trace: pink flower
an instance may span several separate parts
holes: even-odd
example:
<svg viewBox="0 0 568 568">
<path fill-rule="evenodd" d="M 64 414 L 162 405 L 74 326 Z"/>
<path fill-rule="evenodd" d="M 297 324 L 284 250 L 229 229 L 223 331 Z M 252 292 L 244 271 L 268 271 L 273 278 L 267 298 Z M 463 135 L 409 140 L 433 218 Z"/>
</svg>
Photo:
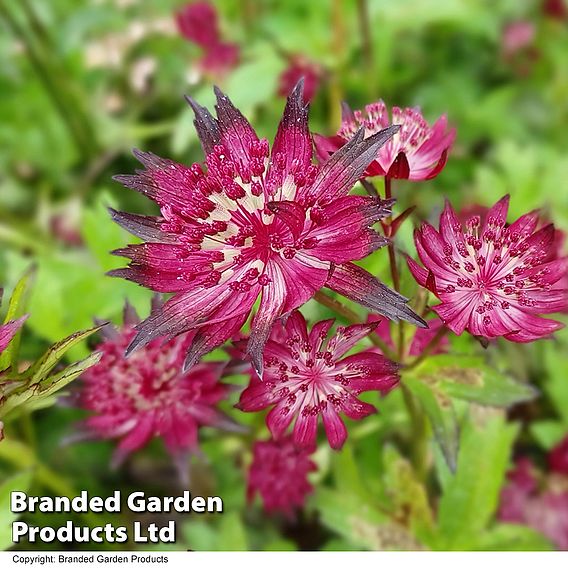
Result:
<svg viewBox="0 0 568 568">
<path fill-rule="evenodd" d="M 204 48 L 210 48 L 218 44 L 221 40 L 218 22 L 218 15 L 216 9 L 208 2 L 198 1 L 196 2 L 187 4 L 177 11 L 175 17 L 178 28 L 181 34 L 188 40 Z"/>
<path fill-rule="evenodd" d="M 321 66 L 301 55 L 296 55 L 291 58 L 288 66 L 282 73 L 279 78 L 278 95 L 285 97 L 288 95 L 300 79 L 304 78 L 304 102 L 308 103 L 313 99 L 318 89 L 323 74 L 323 70 Z"/>
<path fill-rule="evenodd" d="M 553 224 L 537 230 L 538 212 L 528 213 L 510 225 L 506 225 L 509 197 L 505 196 L 489 210 L 483 222 L 479 216 L 473 216 L 467 222 L 464 229 L 448 201 L 440 218 L 439 232 L 426 222 L 415 234 L 415 244 L 424 268 L 408 257 L 408 263 L 412 273 L 421 286 L 428 288 L 442 301 L 433 309 L 453 332 L 460 335 L 465 329 L 474 335 L 486 338 L 504 337 L 513 342 L 527 342 L 548 336 L 562 327 L 561 323 L 537 315 L 557 312 L 566 309 L 568 302 L 568 290 L 553 287 L 566 273 L 568 262 L 566 257 L 554 259 L 553 243 L 555 232 Z"/>
<path fill-rule="evenodd" d="M 247 388 L 242 393 L 237 407 L 246 412 L 257 412 L 272 405 L 266 420 L 269 429 L 275 439 L 282 439 L 294 419 L 293 438 L 295 445 L 311 448 L 315 445 L 318 421 L 321 416 L 329 443 L 333 449 L 340 449 L 348 436 L 339 412 L 354 420 L 359 420 L 377 411 L 372 405 L 362 402 L 357 398 L 360 393 L 372 390 L 386 393 L 398 384 L 397 366 L 378 353 L 367 351 L 342 358 L 360 340 L 376 327 L 374 323 L 339 327 L 335 335 L 325 342 L 334 320 L 319 321 L 308 334 L 305 320 L 297 310 L 289 316 L 284 327 L 285 339 L 279 341 L 269 340 L 264 350 L 265 376 L 263 381 L 253 377 Z"/>
<path fill-rule="evenodd" d="M 100 362 L 83 373 L 81 386 L 78 396 L 78 406 L 93 413 L 82 425 L 82 432 L 74 438 L 121 439 L 112 462 L 117 466 L 131 453 L 141 448 L 153 437 L 162 438 L 168 451 L 179 463 L 189 452 L 197 449 L 199 429 L 203 426 L 235 430 L 238 426 L 217 409 L 216 405 L 228 395 L 230 387 L 220 382 L 225 363 L 201 363 L 186 374 L 181 370 L 186 349 L 191 340 L 191 335 L 184 335 L 165 342 L 159 337 L 126 359 L 123 352 L 135 333 L 133 327 L 139 320 L 132 308 L 126 306 L 124 327 L 118 330 L 108 327 L 103 328 L 104 340 L 97 349 L 103 353 Z"/>
<path fill-rule="evenodd" d="M 368 166 L 365 176 L 386 176 L 392 178 L 410 179 L 414 181 L 431 179 L 437 176 L 445 165 L 448 152 L 455 138 L 456 129 L 447 130 L 447 117 L 443 114 L 432 127 L 424 119 L 418 108 L 406 108 L 392 107 L 392 124 L 398 124 L 402 127 L 392 138 L 379 148 L 374 161 Z M 385 103 L 381 100 L 365 107 L 365 111 L 357 110 L 353 112 L 344 102 L 341 127 L 336 136 L 328 138 L 316 135 L 315 140 L 319 158 L 323 161 L 345 144 L 359 128 L 364 128 L 365 136 L 369 136 L 387 127 L 391 124 Z"/>
<path fill-rule="evenodd" d="M 440 319 L 436 318 L 427 321 L 429 328 L 417 328 L 407 354 L 411 356 L 419 356 L 425 348 L 432 340 L 443 324 Z M 372 315 L 368 319 L 369 322 L 379 322 L 374 332 L 390 347 L 394 349 L 395 347 L 391 334 L 391 328 L 388 320 Z M 443 337 L 431 354 L 438 354 L 447 352 L 449 345 L 449 341 L 447 337 Z"/>
<path fill-rule="evenodd" d="M 294 510 L 302 508 L 308 495 L 314 490 L 307 478 L 309 473 L 317 469 L 315 464 L 310 458 L 312 451 L 295 445 L 291 436 L 286 436 L 278 441 L 272 440 L 255 442 L 253 449 L 253 458 L 248 475 L 247 496 L 250 503 L 257 492 L 261 496 L 266 513 L 281 512 L 291 519 L 294 515 Z"/>
<path fill-rule="evenodd" d="M 504 28 L 502 32 L 501 45 L 502 51 L 505 58 L 510 58 L 528 48 L 533 46 L 536 31 L 533 23 L 529 21 L 521 21 L 509 22 Z"/>
<path fill-rule="evenodd" d="M 529 459 L 523 458 L 518 461 L 516 467 L 508 476 L 509 482 L 502 492 L 498 516 L 501 521 L 527 525 L 541 533 L 552 541 L 559 550 L 568 550 L 568 491 L 565 479 L 561 479 L 556 476 L 543 476 L 532 464 Z"/>
<path fill-rule="evenodd" d="M 568 475 L 568 436 L 566 436 L 559 444 L 552 449 L 548 456 L 549 466 L 552 471 Z"/>
<path fill-rule="evenodd" d="M 2 353 L 7 347 L 29 316 L 25 315 L 17 319 L 9 321 L 2 325 L 0 325 L 0 353 Z M 0 301 L 2 296 L 2 291 L 0 288 Z"/>
<path fill-rule="evenodd" d="M 112 271 L 111 275 L 124 277 L 154 290 L 175 294 L 166 304 L 137 327 L 138 332 L 128 349 L 129 353 L 160 336 L 171 337 L 189 330 L 197 331 L 185 363 L 190 367 L 204 354 L 236 334 L 246 320 L 260 295 L 258 310 L 252 322 L 248 351 L 257 372 L 262 373 L 262 349 L 276 320 L 308 301 L 323 285 L 393 319 L 402 318 L 420 325 L 426 325 L 406 305 L 406 300 L 350 261 L 361 259 L 388 242 L 370 227 L 391 211 L 391 202 L 347 194 L 378 149 L 397 128 L 391 128 L 365 140 L 360 132 L 323 166 L 313 166 L 307 109 L 303 104 L 300 83 L 288 100 L 271 152 L 267 140 L 259 139 L 247 120 L 217 88 L 217 118 L 190 99 L 196 115 L 195 124 L 206 155 L 207 172 L 198 163 L 189 167 L 136 150 L 135 155 L 147 168 L 132 176 L 119 176 L 115 179 L 153 199 L 160 207 L 160 217 L 148 217 L 111 211 L 115 221 L 146 242 L 114 252 L 132 260 L 128 268 Z"/>
<path fill-rule="evenodd" d="M 200 46 L 203 50 L 203 55 L 198 64 L 202 71 L 218 78 L 223 76 L 238 65 L 240 57 L 240 48 L 236 44 L 223 42 L 219 28 L 216 8 L 207 2 L 195 2 L 185 6 L 176 13 L 176 20 L 180 33 L 188 40 Z"/>
</svg>

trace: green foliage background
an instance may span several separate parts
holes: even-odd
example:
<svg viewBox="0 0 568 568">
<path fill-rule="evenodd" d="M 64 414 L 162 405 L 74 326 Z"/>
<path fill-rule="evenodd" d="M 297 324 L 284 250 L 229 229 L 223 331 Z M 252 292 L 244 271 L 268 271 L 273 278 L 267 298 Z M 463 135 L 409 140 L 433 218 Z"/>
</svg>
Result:
<svg viewBox="0 0 568 568">
<path fill-rule="evenodd" d="M 0 9 L 0 279 L 8 293 L 31 263 L 38 267 L 22 343 L 22 360 L 36 360 L 48 345 L 80 329 L 91 328 L 94 317 L 118 322 L 125 298 L 146 315 L 151 293 L 134 285 L 104 276 L 106 271 L 124 264 L 108 252 L 133 240 L 109 220 L 107 205 L 142 213 L 154 213 L 150 202 L 110 181 L 113 174 L 131 172 L 136 166 L 129 149 L 136 146 L 189 164 L 202 158 L 184 93 L 209 106 L 213 100 L 210 80 L 190 81 L 200 50 L 176 34 L 172 14 L 182 1 L 121 0 L 5 0 Z M 325 77 L 311 106 L 311 130 L 331 135 L 339 125 L 339 102 L 345 98 L 355 109 L 382 97 L 389 105 L 420 106 L 429 121 L 446 112 L 459 134 L 444 172 L 432 182 L 396 185 L 397 211 L 417 204 L 417 218 L 436 220 L 446 197 L 457 207 L 475 204 L 491 205 L 505 193 L 511 193 L 511 218 L 540 206 L 558 227 L 568 231 L 566 127 L 568 123 L 568 26 L 542 15 L 539 2 L 475 0 L 259 1 L 216 1 L 225 38 L 242 46 L 242 64 L 219 83 L 263 136 L 273 137 L 284 102 L 276 93 L 279 75 L 286 65 L 282 52 L 301 53 L 325 67 Z M 323 445 L 316 455 L 315 492 L 295 523 L 278 517 L 266 519 L 258 502 L 246 504 L 244 480 L 252 436 L 219 436 L 205 430 L 202 447 L 206 459 L 193 459 L 191 491 L 197 494 L 220 494 L 227 512 L 219 516 L 177 518 L 179 535 L 175 549 L 218 550 L 372 549 L 503 550 L 551 548 L 545 538 L 526 527 L 500 524 L 494 519 L 499 495 L 512 455 L 522 452 L 540 460 L 568 431 L 567 332 L 550 341 L 521 346 L 499 342 L 486 352 L 468 337 L 451 338 L 451 360 L 435 359 L 408 378 L 408 386 L 426 411 L 421 425 L 410 422 L 399 390 L 380 401 L 373 393 L 366 398 L 380 406 L 380 414 L 349 426 L 350 440 L 340 454 Z M 8 491 L 17 487 L 38 494 L 74 495 L 83 488 L 96 495 L 142 490 L 159 496 L 182 490 L 161 444 L 153 443 L 118 471 L 108 469 L 111 443 L 92 442 L 60 447 L 81 412 L 53 405 L 33 413 L 18 412 L 6 424 L 7 438 L 0 446 L 0 545 L 9 546 Z M 501 38 L 504 26 L 516 20 L 532 21 L 537 31 L 532 45 L 510 58 L 504 57 Z M 260 437 L 267 437 L 262 415 L 241 415 L 230 409 L 238 394 L 225 407 Z M 424 433 L 424 469 L 417 468 L 411 449 L 417 426 Z M 134 519 L 85 515 L 72 520 L 86 524 L 128 524 Z M 460 383 L 459 366 L 477 369 L 482 392 Z M 148 58 L 156 68 L 142 89 L 135 88 L 136 69 Z M 386 252 L 367 259 L 366 267 L 387 281 Z M 64 516 L 34 514 L 26 518 L 32 524 L 63 524 Z M 412 254 L 412 226 L 399 233 L 399 246 Z M 89 355 L 88 341 L 70 348 L 69 362 Z M 93 67 L 92 53 L 119 54 L 117 60 Z M 308 304 L 304 312 L 313 319 L 331 315 L 324 307 Z M 413 280 L 405 273 L 402 290 L 412 293 Z M 367 45 L 360 9 L 371 35 Z M 454 460 L 455 474 L 446 466 Z"/>
</svg>

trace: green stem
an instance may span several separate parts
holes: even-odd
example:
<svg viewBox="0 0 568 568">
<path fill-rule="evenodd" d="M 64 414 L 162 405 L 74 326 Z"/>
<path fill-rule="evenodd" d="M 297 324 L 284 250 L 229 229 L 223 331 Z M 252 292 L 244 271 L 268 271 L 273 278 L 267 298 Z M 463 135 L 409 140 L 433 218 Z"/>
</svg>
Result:
<svg viewBox="0 0 568 568">
<path fill-rule="evenodd" d="M 419 479 L 425 479 L 427 472 L 428 438 L 428 429 L 427 418 L 413 395 L 403 382 L 401 386 L 404 401 L 410 417 L 412 427 L 411 448 L 413 465 Z"/>
<path fill-rule="evenodd" d="M 359 317 L 355 312 L 335 299 L 319 291 L 314 296 L 314 300 L 337 313 L 352 324 L 360 324 L 362 323 Z M 380 349 L 385 356 L 392 360 L 397 360 L 396 355 L 388 345 L 375 333 L 372 333 L 367 336 L 372 343 Z"/>
<path fill-rule="evenodd" d="M 51 51 L 48 47 L 41 47 L 37 48 L 35 44 L 18 21 L 7 8 L 5 4 L 0 1 L 0 13 L 4 18 L 8 26 L 19 40 L 25 45 L 27 55 L 32 66 L 40 80 L 43 84 L 57 111 L 60 115 L 70 134 L 84 158 L 88 159 L 92 152 L 91 144 L 92 139 L 83 127 L 88 123 L 76 115 L 74 101 L 70 99 L 66 88 L 65 75 L 60 70 L 52 68 L 46 58 Z M 38 24 L 37 19 L 31 25 L 35 28 Z M 59 77 L 63 77 L 63 83 Z"/>
</svg>

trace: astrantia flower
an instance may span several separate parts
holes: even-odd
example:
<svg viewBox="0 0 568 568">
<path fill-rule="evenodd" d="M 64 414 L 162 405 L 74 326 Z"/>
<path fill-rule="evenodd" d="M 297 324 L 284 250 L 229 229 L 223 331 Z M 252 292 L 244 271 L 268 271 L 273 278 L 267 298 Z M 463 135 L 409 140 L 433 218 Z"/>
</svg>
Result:
<svg viewBox="0 0 568 568">
<path fill-rule="evenodd" d="M 419 356 L 425 348 L 433 339 L 443 325 L 440 319 L 436 318 L 427 321 L 429 328 L 418 328 L 415 332 L 414 336 L 408 350 L 410 356 Z M 367 320 L 373 322 L 377 321 L 379 322 L 375 331 L 386 344 L 391 348 L 395 348 L 391 333 L 391 327 L 388 320 L 372 315 Z M 442 337 L 438 344 L 431 354 L 437 354 L 446 352 L 449 345 L 448 337 Z"/>
<path fill-rule="evenodd" d="M 0 325 L 0 353 L 2 353 L 8 346 L 11 341 L 28 317 L 28 315 L 25 315 L 17 319 L 9 321 L 2 325 Z M 0 288 L 0 302 L 2 295 L 2 291 Z"/>
<path fill-rule="evenodd" d="M 303 447 L 311 447 L 315 444 L 318 422 L 321 416 L 331 448 L 340 449 L 348 436 L 340 412 L 353 420 L 359 420 L 377 411 L 372 405 L 362 402 L 357 398 L 360 393 L 373 390 L 385 393 L 398 385 L 397 366 L 378 353 L 366 351 L 347 357 L 343 357 L 356 343 L 376 327 L 373 323 L 338 328 L 336 334 L 326 341 L 333 320 L 318 321 L 308 334 L 305 320 L 299 312 L 295 311 L 288 318 L 284 327 L 285 341 L 267 341 L 264 353 L 265 374 L 264 381 L 254 377 L 246 390 L 242 393 L 237 407 L 246 412 L 255 412 L 273 406 L 265 421 L 275 439 L 281 439 L 294 419 L 293 434 L 294 443 Z"/>
<path fill-rule="evenodd" d="M 501 501 L 498 515 L 500 520 L 509 523 L 522 524 L 527 525 L 546 536 L 554 543 L 558 550 L 568 550 L 568 477 L 555 474 L 549 475 L 543 475 L 528 459 L 524 458 L 518 461 L 516 467 L 508 476 L 509 481 L 501 493 Z"/>
<path fill-rule="evenodd" d="M 301 55 L 291 57 L 289 64 L 279 77 L 278 95 L 285 97 L 288 95 L 300 79 L 304 78 L 304 100 L 306 103 L 311 101 L 317 92 L 323 74 L 323 70 L 321 66 Z"/>
<path fill-rule="evenodd" d="M 203 56 L 199 62 L 199 66 L 202 71 L 217 77 L 222 76 L 232 69 L 238 64 L 240 56 L 240 49 L 236 44 L 223 42 L 219 28 L 216 8 L 207 2 L 195 2 L 185 6 L 176 13 L 176 20 L 180 33 L 188 40 L 200 46 L 203 50 Z"/>
<path fill-rule="evenodd" d="M 310 458 L 312 450 L 301 448 L 294 444 L 291 436 L 286 436 L 279 440 L 257 441 L 253 447 L 253 459 L 248 474 L 247 495 L 250 502 L 257 493 L 261 496 L 266 513 L 281 512 L 288 517 L 293 517 L 295 509 L 299 509 L 304 506 L 306 498 L 314 489 L 307 479 L 308 474 L 318 468 Z"/>
<path fill-rule="evenodd" d="M 566 309 L 568 302 L 568 290 L 553 286 L 567 273 L 568 261 L 567 257 L 552 259 L 555 230 L 552 224 L 537 230 L 539 220 L 537 211 L 526 214 L 510 225 L 505 225 L 509 201 L 508 195 L 502 199 L 489 210 L 484 221 L 478 216 L 471 217 L 463 227 L 448 202 L 440 218 L 439 232 L 426 222 L 415 234 L 415 244 L 424 268 L 409 258 L 408 262 L 411 272 L 419 283 L 433 292 L 441 301 L 434 309 L 447 326 L 459 336 L 465 329 L 474 335 L 486 338 L 504 337 L 515 342 L 529 342 L 549 335 L 562 327 L 561 323 L 536 315 L 558 312 Z"/>
<path fill-rule="evenodd" d="M 344 102 L 341 127 L 336 136 L 327 138 L 317 135 L 315 139 L 319 158 L 324 161 L 347 142 L 360 128 L 364 128 L 365 136 L 369 136 L 393 124 L 401 125 L 400 130 L 378 150 L 375 159 L 369 166 L 366 172 L 367 176 L 387 176 L 391 178 L 409 179 L 414 181 L 431 179 L 437 176 L 445 165 L 448 151 L 455 138 L 455 129 L 447 130 L 447 117 L 443 114 L 432 127 L 426 122 L 418 108 L 392 108 L 392 123 L 389 117 L 385 103 L 381 100 L 366 106 L 364 111 L 360 110 L 353 111 Z"/>
<path fill-rule="evenodd" d="M 132 176 L 119 176 L 115 179 L 153 199 L 160 206 L 161 217 L 148 217 L 112 211 L 115 221 L 147 242 L 114 252 L 131 259 L 130 267 L 111 272 L 157 291 L 175 293 L 160 311 L 141 323 L 129 352 L 161 336 L 173 336 L 192 329 L 198 330 L 186 360 L 187 367 L 197 361 L 203 354 L 235 335 L 249 316 L 257 298 L 261 296 L 247 348 L 257 372 L 262 373 L 262 350 L 274 322 L 309 300 L 323 285 L 393 319 L 402 318 L 423 326 L 423 322 L 406 305 L 406 300 L 350 261 L 362 259 L 387 241 L 370 227 L 391 211 L 391 202 L 368 197 L 347 195 L 379 148 L 396 130 L 396 126 L 364 140 L 361 131 L 323 166 L 312 166 L 312 146 L 300 83 L 289 98 L 271 152 L 267 140 L 259 139 L 247 120 L 218 89 L 217 94 L 217 118 L 191 100 L 196 116 L 195 124 L 206 155 L 206 173 L 199 163 L 189 167 L 136 150 L 135 155 L 147 168 Z"/>
<path fill-rule="evenodd" d="M 78 406 L 94 413 L 82 423 L 82 431 L 77 438 L 118 438 L 120 442 L 115 453 L 114 463 L 119 464 L 130 453 L 141 448 L 153 437 L 162 438 L 169 453 L 178 460 L 197 448 L 199 428 L 207 426 L 234 430 L 236 425 L 216 408 L 219 402 L 227 397 L 230 387 L 220 382 L 225 363 L 201 363 L 185 374 L 182 369 L 186 349 L 191 339 L 187 334 L 166 342 L 158 337 L 127 359 L 123 353 L 135 333 L 133 326 L 139 321 L 132 309 L 127 308 L 124 327 L 117 331 L 109 326 L 103 328 L 104 340 L 97 348 L 103 354 L 100 362 L 83 373 L 78 399 Z"/>
</svg>

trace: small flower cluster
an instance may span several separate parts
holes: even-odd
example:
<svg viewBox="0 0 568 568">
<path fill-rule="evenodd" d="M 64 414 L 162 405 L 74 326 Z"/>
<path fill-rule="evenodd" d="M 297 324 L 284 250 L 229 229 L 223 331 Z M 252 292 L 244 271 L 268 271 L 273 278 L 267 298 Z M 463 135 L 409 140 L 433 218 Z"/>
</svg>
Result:
<svg viewBox="0 0 568 568">
<path fill-rule="evenodd" d="M 76 397 L 76 405 L 92 413 L 82 424 L 76 439 L 93 438 L 120 439 L 113 458 L 114 466 L 119 465 L 130 453 L 143 447 L 153 437 L 162 438 L 168 451 L 184 473 L 184 457 L 198 449 L 198 432 L 204 426 L 238 431 L 238 425 L 217 409 L 217 404 L 228 396 L 231 387 L 221 382 L 225 363 L 201 363 L 185 373 L 182 369 L 185 351 L 193 338 L 191 334 L 181 335 L 169 341 L 154 340 L 127 359 L 124 353 L 135 332 L 133 327 L 140 321 L 132 307 L 126 305 L 124 324 L 119 330 L 107 325 L 103 330 L 104 341 L 96 348 L 103 354 L 100 362 L 83 373 L 81 385 Z"/>
<path fill-rule="evenodd" d="M 527 525 L 540 532 L 550 539 L 559 550 L 568 550 L 568 436 L 550 452 L 548 458 L 549 466 L 547 474 L 541 471 L 527 458 L 522 458 L 517 461 L 515 469 L 508 474 L 508 485 L 502 490 L 499 514 L 500 521 Z"/>
</svg>

